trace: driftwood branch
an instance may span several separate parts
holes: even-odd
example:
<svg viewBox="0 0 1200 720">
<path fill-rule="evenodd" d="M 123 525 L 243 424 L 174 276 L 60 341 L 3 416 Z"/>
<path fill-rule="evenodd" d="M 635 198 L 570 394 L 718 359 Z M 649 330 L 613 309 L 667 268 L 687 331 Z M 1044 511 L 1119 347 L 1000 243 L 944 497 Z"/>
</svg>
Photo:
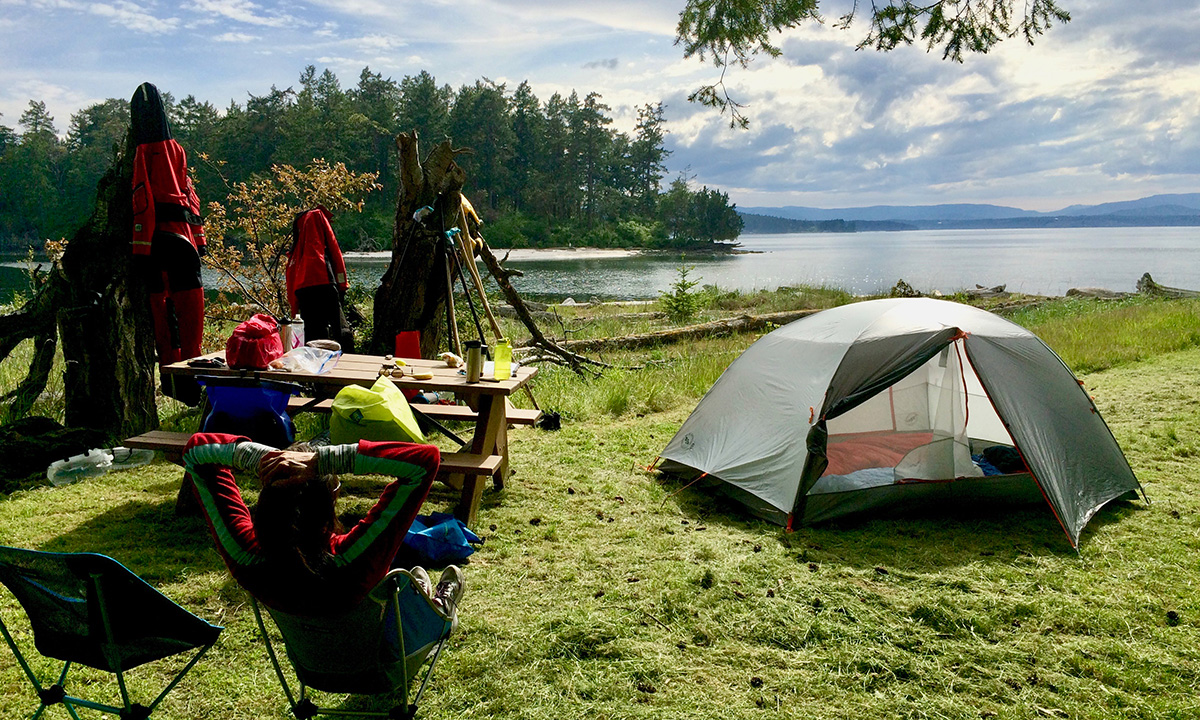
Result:
<svg viewBox="0 0 1200 720">
<path fill-rule="evenodd" d="M 635 349 L 710 337 L 716 337 L 761 330 L 772 324 L 780 325 L 819 312 L 816 308 L 756 315 L 746 315 L 657 332 L 610 338 L 565 341 L 558 344 L 562 349 L 572 352 L 595 352 L 622 349 Z M 539 345 L 529 340 L 520 347 L 531 347 Z"/>
<path fill-rule="evenodd" d="M 41 279 L 33 297 L 16 311 L 6 315 L 0 315 L 0 360 L 6 359 L 23 340 L 43 335 L 55 329 L 56 310 L 59 302 L 59 287 L 56 274 L 53 270 L 51 274 L 38 273 L 37 278 Z"/>
<path fill-rule="evenodd" d="M 54 267 L 49 274 L 40 274 L 36 276 L 40 281 L 33 298 L 15 312 L 0 317 L 0 360 L 6 359 L 23 340 L 32 339 L 34 343 L 34 354 L 29 371 L 17 387 L 0 397 L 0 404 L 5 405 L 4 416 L 7 423 L 27 416 L 38 398 L 47 386 L 57 345 L 57 311 L 61 298 L 61 276 Z"/>
<path fill-rule="evenodd" d="M 479 253 L 490 273 L 496 281 L 506 301 L 531 334 L 531 339 L 522 347 L 534 347 L 542 351 L 539 359 L 545 360 L 551 356 L 581 375 L 598 375 L 596 368 L 611 368 L 608 364 L 578 354 L 547 338 L 538 327 L 525 303 L 508 280 L 516 273 L 504 269 L 485 241 L 480 243 Z"/>
</svg>

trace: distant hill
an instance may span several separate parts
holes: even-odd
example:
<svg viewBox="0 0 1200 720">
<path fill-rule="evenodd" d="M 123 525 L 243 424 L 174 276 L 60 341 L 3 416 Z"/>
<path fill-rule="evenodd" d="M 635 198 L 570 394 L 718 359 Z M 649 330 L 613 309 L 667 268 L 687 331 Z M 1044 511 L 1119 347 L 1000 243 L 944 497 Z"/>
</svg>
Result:
<svg viewBox="0 0 1200 720">
<path fill-rule="evenodd" d="M 947 204 L 920 206 L 877 206 L 826 209 L 796 206 L 774 207 L 741 207 L 746 233 L 789 232 L 848 232 L 874 230 L 1065 227 L 1200 226 L 1200 193 L 1156 195 L 1131 201 L 1105 203 L 1091 206 L 1077 205 L 1046 213 L 988 204 Z M 759 220 L 746 221 L 751 216 L 801 223 L 794 229 L 763 229 L 784 226 Z M 839 221 L 843 224 L 820 229 L 822 223 L 834 223 Z"/>
<path fill-rule="evenodd" d="M 1049 214 L 1056 215 L 1098 215 L 1113 214 L 1164 215 L 1193 215 L 1200 214 L 1200 192 L 1191 194 L 1171 194 L 1157 195 L 1131 201 L 1105 203 L 1092 206 L 1074 205 Z"/>
<path fill-rule="evenodd" d="M 795 206 L 773 208 L 767 207 L 738 207 L 741 212 L 806 221 L 829 221 L 833 220 L 856 221 L 861 220 L 872 221 L 927 222 L 954 220 L 975 220 L 1034 216 L 1038 213 L 1009 207 L 980 204 L 945 204 L 926 206 L 871 206 L 867 207 L 824 209 Z"/>
<path fill-rule="evenodd" d="M 917 229 L 915 225 L 894 221 L 857 221 L 834 220 L 812 221 L 753 214 L 739 211 L 743 224 L 742 232 L 750 234 L 789 233 L 850 233 L 864 231 L 899 230 L 908 230 Z"/>
</svg>

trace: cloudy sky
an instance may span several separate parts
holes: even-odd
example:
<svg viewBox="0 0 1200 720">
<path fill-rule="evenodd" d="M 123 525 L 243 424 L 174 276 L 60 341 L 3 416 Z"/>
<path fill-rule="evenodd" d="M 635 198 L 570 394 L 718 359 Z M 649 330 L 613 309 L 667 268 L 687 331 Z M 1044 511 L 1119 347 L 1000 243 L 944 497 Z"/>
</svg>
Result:
<svg viewBox="0 0 1200 720">
<path fill-rule="evenodd" d="M 0 0 L 0 123 L 14 127 L 31 99 L 44 101 L 64 134 L 73 112 L 109 97 L 129 97 L 140 82 L 151 81 L 180 98 L 190 94 L 223 108 L 271 88 L 293 86 L 305 65 L 331 69 L 350 88 L 364 66 L 397 80 L 425 69 L 454 88 L 483 77 L 514 86 L 527 79 L 543 101 L 555 92 L 600 92 L 620 129 L 631 129 L 635 106 L 662 101 L 666 107 L 670 171 L 723 190 L 741 206 L 773 205 L 846 206 L 986 202 L 1037 210 L 1200 190 L 1200 8 L 1195 0 L 1060 0 L 1074 20 L 1055 27 L 1034 47 L 1011 40 L 992 53 L 955 64 L 915 47 L 884 54 L 853 49 L 865 28 L 804 27 L 781 36 L 782 58 L 758 60 L 750 70 L 731 70 L 726 84 L 751 118 L 750 130 L 732 130 L 714 111 L 686 103 L 689 91 L 718 77 L 713 67 L 682 58 L 673 31 L 683 0 L 427 0 L 108 0 Z M 825 0 L 820 8 L 831 20 L 847 10 L 851 0 Z"/>
</svg>

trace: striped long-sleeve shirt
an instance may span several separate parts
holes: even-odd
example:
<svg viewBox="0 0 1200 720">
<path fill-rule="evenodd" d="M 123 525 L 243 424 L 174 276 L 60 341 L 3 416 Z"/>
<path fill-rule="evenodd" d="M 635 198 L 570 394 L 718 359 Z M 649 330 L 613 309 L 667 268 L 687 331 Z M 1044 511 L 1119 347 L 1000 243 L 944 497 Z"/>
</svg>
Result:
<svg viewBox="0 0 1200 720">
<path fill-rule="evenodd" d="M 237 582 L 264 604 L 285 612 L 306 615 L 322 615 L 347 609 L 359 603 L 386 574 L 435 477 L 441 456 L 435 446 L 396 442 L 359 441 L 360 443 L 317 448 L 317 469 L 319 474 L 373 474 L 394 476 L 366 517 L 342 534 L 331 534 L 328 541 L 333 566 L 318 577 L 299 571 L 294 564 L 280 564 L 263 555 L 250 514 L 230 468 L 256 472 L 261 458 L 273 449 L 240 436 L 216 433 L 199 433 L 193 436 L 184 451 L 184 460 L 218 550 Z"/>
</svg>

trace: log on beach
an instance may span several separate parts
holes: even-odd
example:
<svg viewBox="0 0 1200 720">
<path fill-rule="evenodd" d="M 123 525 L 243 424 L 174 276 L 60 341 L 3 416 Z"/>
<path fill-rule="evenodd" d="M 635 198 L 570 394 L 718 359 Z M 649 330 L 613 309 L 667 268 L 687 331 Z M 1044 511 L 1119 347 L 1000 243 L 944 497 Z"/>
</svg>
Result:
<svg viewBox="0 0 1200 720">
<path fill-rule="evenodd" d="M 595 352 L 622 349 L 635 349 L 696 339 L 729 335 L 736 333 L 763 330 L 770 324 L 781 325 L 818 312 L 818 308 L 756 315 L 746 315 L 661 331 L 617 337 L 579 340 L 560 342 L 560 346 L 573 352 Z M 527 347 L 531 343 L 525 343 L 521 347 Z"/>
<path fill-rule="evenodd" d="M 1067 290 L 1066 297 L 1085 297 L 1106 300 L 1112 300 L 1125 298 L 1131 296 L 1131 293 L 1110 290 L 1105 288 L 1089 287 L 1071 288 Z"/>
<path fill-rule="evenodd" d="M 1138 293 L 1173 298 L 1193 298 L 1200 297 L 1200 291 L 1182 289 L 1169 287 L 1161 285 L 1154 281 L 1149 273 L 1145 273 L 1139 280 L 1136 287 Z"/>
</svg>

